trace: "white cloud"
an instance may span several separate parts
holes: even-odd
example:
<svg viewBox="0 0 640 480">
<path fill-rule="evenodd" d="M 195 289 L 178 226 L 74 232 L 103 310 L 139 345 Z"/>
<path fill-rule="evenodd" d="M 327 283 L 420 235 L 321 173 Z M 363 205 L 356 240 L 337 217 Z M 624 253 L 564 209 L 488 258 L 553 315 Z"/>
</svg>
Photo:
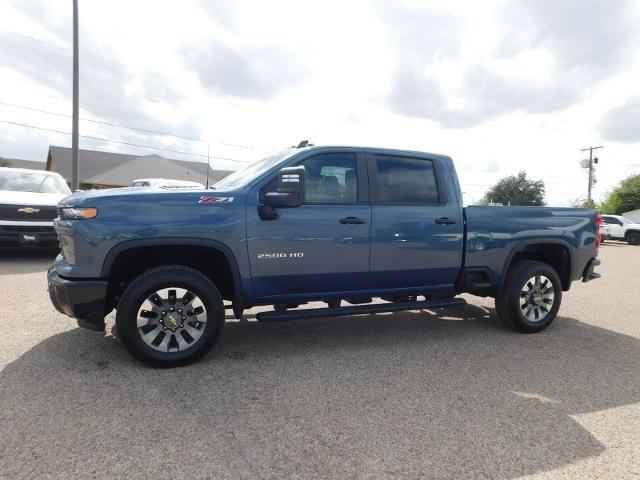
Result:
<svg viewBox="0 0 640 480">
<path fill-rule="evenodd" d="M 80 2 L 82 116 L 211 140 L 214 154 L 245 159 L 263 152 L 223 146 L 221 142 L 247 145 L 269 150 L 283 148 L 307 137 L 319 144 L 365 144 L 431 151 L 453 155 L 468 199 L 480 198 L 486 187 L 502 176 L 526 169 L 531 177 L 545 179 L 550 204 L 561 204 L 586 193 L 586 176 L 579 166 L 580 148 L 605 142 L 598 170 L 597 199 L 637 165 L 637 80 L 640 76 L 640 53 L 637 35 L 638 5 L 629 1 L 520 1 L 452 2 L 444 0 L 391 2 L 380 0 L 326 1 L 322 2 L 227 0 L 187 0 L 175 2 L 113 0 L 109 2 Z M 0 3 L 0 93 L 0 100 L 70 114 L 71 76 L 71 6 L 50 0 L 17 0 Z M 68 144 L 68 137 L 0 124 L 0 155 L 45 158 L 49 143 Z M 206 145 L 83 122 L 81 132 L 97 136 L 201 153 Z M 0 105 L 0 118 L 70 132 L 70 120 Z M 153 153 L 120 145 L 81 140 L 84 147 Z M 230 168 L 238 165 L 216 159 L 216 168 Z"/>
<path fill-rule="evenodd" d="M 278 45 L 270 46 L 228 45 L 218 39 L 212 38 L 206 43 L 187 47 L 184 53 L 188 68 L 196 72 L 204 87 L 213 90 L 217 94 L 265 100 L 272 99 L 285 88 L 299 86 L 305 80 L 307 68 L 303 57 Z"/>
<path fill-rule="evenodd" d="M 608 140 L 627 143 L 640 143 L 640 96 L 636 96 L 631 98 L 624 104 L 611 109 L 603 118 L 600 125 L 604 138 Z"/>
</svg>

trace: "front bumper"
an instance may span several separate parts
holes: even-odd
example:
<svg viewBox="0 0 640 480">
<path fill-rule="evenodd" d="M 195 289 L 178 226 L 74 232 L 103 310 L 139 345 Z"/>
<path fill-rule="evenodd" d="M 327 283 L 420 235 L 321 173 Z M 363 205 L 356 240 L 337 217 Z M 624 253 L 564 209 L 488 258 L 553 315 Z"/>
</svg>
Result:
<svg viewBox="0 0 640 480">
<path fill-rule="evenodd" d="M 583 273 L 582 278 L 582 282 L 584 283 L 594 279 L 600 278 L 602 276 L 598 273 L 594 272 L 594 268 L 600 265 L 601 263 L 600 259 L 596 258 L 592 258 L 587 264 Z"/>
<path fill-rule="evenodd" d="M 58 246 L 58 238 L 53 226 L 47 226 L 21 225 L 17 224 L 4 224 L 0 225 L 0 246 L 9 246 L 13 247 L 18 246 L 36 246 L 49 247 Z"/>
<path fill-rule="evenodd" d="M 84 280 L 74 280 L 61 277 L 52 267 L 47 273 L 49 294 L 53 304 L 58 311 L 66 315 L 76 318 L 79 326 L 85 328 L 96 331 L 103 331 L 105 327 L 105 301 L 107 286 L 107 280 L 100 279 Z"/>
</svg>

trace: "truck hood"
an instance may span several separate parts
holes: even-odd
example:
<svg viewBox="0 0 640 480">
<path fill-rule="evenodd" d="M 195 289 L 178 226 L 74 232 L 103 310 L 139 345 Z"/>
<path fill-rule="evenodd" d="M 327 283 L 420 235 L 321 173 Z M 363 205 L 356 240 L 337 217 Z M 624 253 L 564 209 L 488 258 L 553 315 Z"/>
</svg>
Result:
<svg viewBox="0 0 640 480">
<path fill-rule="evenodd" d="M 0 190 L 0 204 L 19 205 L 56 206 L 63 198 L 67 197 L 67 194 L 43 193 Z"/>
<path fill-rule="evenodd" d="M 123 202 L 130 202 L 133 206 L 137 203 L 156 204 L 160 205 L 164 202 L 174 203 L 179 202 L 184 204 L 213 203 L 226 203 L 231 203 L 238 200 L 239 192 L 224 192 L 208 189 L 167 189 L 144 187 L 128 187 L 122 188 L 77 192 L 65 198 L 62 204 L 69 206 L 79 206 L 89 207 L 112 204 L 119 204 Z M 213 201 L 208 197 L 214 197 Z"/>
</svg>

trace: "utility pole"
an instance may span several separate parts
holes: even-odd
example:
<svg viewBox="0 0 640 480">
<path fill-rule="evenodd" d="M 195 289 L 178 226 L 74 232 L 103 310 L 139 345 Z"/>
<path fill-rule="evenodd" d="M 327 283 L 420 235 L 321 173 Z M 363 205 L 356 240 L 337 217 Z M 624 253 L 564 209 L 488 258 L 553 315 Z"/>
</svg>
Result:
<svg viewBox="0 0 640 480">
<path fill-rule="evenodd" d="M 75 191 L 79 189 L 79 51 L 78 18 L 78 0 L 73 0 L 73 83 L 72 116 L 72 169 L 71 190 Z"/>
<path fill-rule="evenodd" d="M 588 165 L 586 160 L 583 161 L 583 168 L 589 168 L 588 177 L 588 193 L 587 202 L 591 204 L 592 198 L 592 189 L 594 182 L 593 176 L 594 170 L 594 159 L 593 154 L 594 150 L 605 148 L 602 146 L 595 147 L 590 147 L 579 150 L 582 151 L 589 151 Z M 599 162 L 597 158 L 595 158 L 595 163 Z"/>
<path fill-rule="evenodd" d="M 210 144 L 208 141 L 207 146 L 207 162 L 206 181 L 206 187 L 208 190 L 209 186 L 209 180 L 210 160 Z"/>
</svg>

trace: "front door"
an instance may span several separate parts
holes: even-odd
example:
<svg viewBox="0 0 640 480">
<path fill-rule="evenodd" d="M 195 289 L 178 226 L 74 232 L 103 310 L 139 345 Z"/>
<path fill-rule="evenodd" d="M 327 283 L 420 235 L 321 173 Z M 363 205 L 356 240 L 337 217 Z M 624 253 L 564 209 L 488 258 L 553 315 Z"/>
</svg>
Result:
<svg viewBox="0 0 640 480">
<path fill-rule="evenodd" d="M 607 235 L 614 238 L 624 238 L 625 234 L 625 230 L 622 221 L 617 218 L 609 216 L 603 216 L 603 221 L 606 226 L 605 230 Z"/>
<path fill-rule="evenodd" d="M 461 211 L 456 198 L 447 198 L 446 177 L 437 173 L 441 167 L 438 159 L 413 155 L 386 155 L 370 153 L 368 157 L 368 166 L 371 177 L 372 208 L 371 277 L 371 289 L 401 289 L 407 287 L 428 287 L 423 291 L 452 291 L 461 263 L 463 225 Z"/>
<path fill-rule="evenodd" d="M 305 166 L 306 199 L 300 207 L 278 209 L 278 218 L 271 220 L 262 220 L 258 214 L 257 208 L 248 207 L 247 228 L 248 247 L 252 279 L 256 297 L 261 298 L 274 296 L 287 297 L 366 289 L 368 285 L 369 265 L 369 245 L 371 221 L 371 209 L 368 198 L 366 163 L 364 155 L 356 150 L 338 150 L 328 153 L 313 153 L 295 164 Z M 272 187 L 270 183 L 261 189 L 263 192 Z"/>
</svg>

